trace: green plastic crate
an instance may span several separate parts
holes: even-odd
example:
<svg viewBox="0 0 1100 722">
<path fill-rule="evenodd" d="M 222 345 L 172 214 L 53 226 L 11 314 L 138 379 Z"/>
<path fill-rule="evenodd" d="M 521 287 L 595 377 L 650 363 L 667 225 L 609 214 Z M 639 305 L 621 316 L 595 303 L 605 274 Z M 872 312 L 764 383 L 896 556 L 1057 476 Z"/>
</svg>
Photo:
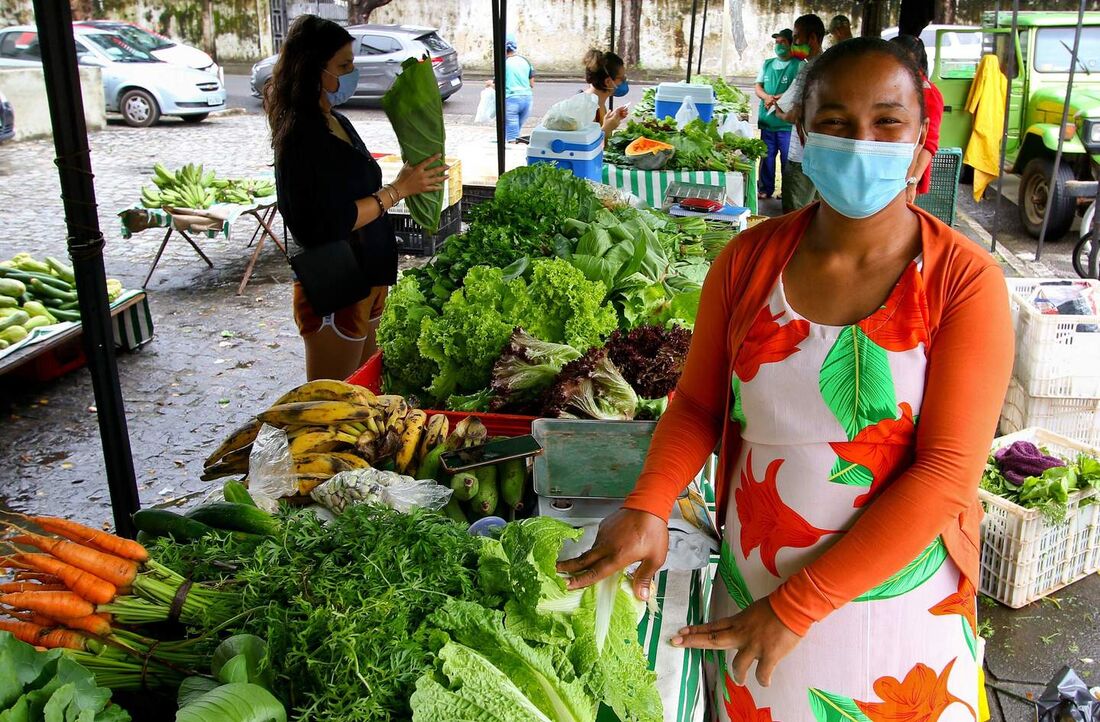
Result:
<svg viewBox="0 0 1100 722">
<path fill-rule="evenodd" d="M 953 226 L 955 222 L 959 182 L 963 154 L 961 148 L 940 148 L 933 158 L 931 166 L 932 172 L 929 192 L 917 196 L 916 205 L 934 215 L 949 226 Z"/>
</svg>

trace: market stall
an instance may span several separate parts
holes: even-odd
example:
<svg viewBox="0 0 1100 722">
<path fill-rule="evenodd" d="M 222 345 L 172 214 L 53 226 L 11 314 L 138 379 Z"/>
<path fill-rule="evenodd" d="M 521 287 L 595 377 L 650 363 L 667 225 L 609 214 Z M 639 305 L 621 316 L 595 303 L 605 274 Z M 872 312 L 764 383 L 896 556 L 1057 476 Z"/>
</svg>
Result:
<svg viewBox="0 0 1100 722">
<path fill-rule="evenodd" d="M 0 376 L 16 372 L 42 381 L 54 378 L 84 365 L 86 358 L 80 346 L 83 328 L 72 268 L 53 258 L 38 260 L 24 252 L 0 263 Z M 115 347 L 133 351 L 152 339 L 153 327 L 145 292 L 125 289 L 117 280 L 107 279 L 107 294 Z"/>
<path fill-rule="evenodd" d="M 266 240 L 270 239 L 285 255 L 286 249 L 273 230 L 272 224 L 278 209 L 273 179 L 218 179 L 212 171 L 204 171 L 203 167 L 189 164 L 173 172 L 158 163 L 154 168 L 153 188 L 143 187 L 140 202 L 118 212 L 123 239 L 149 229 L 167 229 L 143 283 L 146 288 L 168 244 L 175 235 L 186 242 L 210 268 L 213 264 L 192 235 L 203 233 L 209 238 L 221 236 L 228 240 L 233 229 L 248 221 L 255 223 L 247 247 L 253 249 L 238 289 L 238 295 L 243 293 Z"/>
</svg>

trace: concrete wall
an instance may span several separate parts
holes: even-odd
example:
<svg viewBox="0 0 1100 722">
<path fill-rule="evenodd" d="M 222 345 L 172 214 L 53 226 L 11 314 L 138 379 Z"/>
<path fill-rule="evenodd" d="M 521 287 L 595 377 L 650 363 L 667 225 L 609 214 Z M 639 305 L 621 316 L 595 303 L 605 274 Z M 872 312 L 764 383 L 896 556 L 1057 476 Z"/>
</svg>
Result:
<svg viewBox="0 0 1100 722">
<path fill-rule="evenodd" d="M 52 136 L 52 128 L 45 90 L 45 83 L 42 69 L 34 67 L 22 68 L 0 68 L 0 89 L 13 107 L 15 119 L 15 140 Z M 106 124 L 103 86 L 99 67 L 81 67 L 80 71 L 81 87 L 86 123 L 89 131 L 104 129 Z"/>
</svg>

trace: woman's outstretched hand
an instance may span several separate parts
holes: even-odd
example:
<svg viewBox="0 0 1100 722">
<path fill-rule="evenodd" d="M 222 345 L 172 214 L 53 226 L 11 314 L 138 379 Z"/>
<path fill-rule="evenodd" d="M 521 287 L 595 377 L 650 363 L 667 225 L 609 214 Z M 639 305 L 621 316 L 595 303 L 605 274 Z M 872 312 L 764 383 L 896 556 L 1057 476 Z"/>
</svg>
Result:
<svg viewBox="0 0 1100 722">
<path fill-rule="evenodd" d="M 797 646 L 801 639 L 778 619 L 766 598 L 758 600 L 736 615 L 705 624 L 682 628 L 671 640 L 674 646 L 699 649 L 737 649 L 731 666 L 734 680 L 738 685 L 744 685 L 752 662 L 757 661 L 756 678 L 761 685 L 768 686 L 777 664 Z"/>
<path fill-rule="evenodd" d="M 415 165 L 406 163 L 402 168 L 393 184 L 394 188 L 402 198 L 426 192 L 442 190 L 442 185 L 447 176 L 449 168 L 446 164 L 430 167 L 443 156 L 436 154 Z"/>
<path fill-rule="evenodd" d="M 639 599 L 648 600 L 652 578 L 663 564 L 667 554 L 669 538 L 667 525 L 662 519 L 649 513 L 628 509 L 621 509 L 608 517 L 600 524 L 594 545 L 589 551 L 579 557 L 558 563 L 558 571 L 570 575 L 569 589 L 578 589 L 587 587 L 600 581 L 636 562 L 642 562 L 634 576 L 634 592 Z"/>
</svg>

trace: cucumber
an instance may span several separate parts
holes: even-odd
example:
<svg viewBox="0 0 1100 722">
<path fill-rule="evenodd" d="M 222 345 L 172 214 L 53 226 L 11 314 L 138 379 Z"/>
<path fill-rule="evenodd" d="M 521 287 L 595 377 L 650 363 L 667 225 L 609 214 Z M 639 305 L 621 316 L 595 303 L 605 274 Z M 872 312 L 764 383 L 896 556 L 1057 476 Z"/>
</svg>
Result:
<svg viewBox="0 0 1100 722">
<path fill-rule="evenodd" d="M 198 539 L 207 534 L 214 532 L 213 528 L 201 522 L 171 511 L 156 509 L 144 509 L 134 513 L 132 518 L 137 529 L 155 537 L 169 536 L 178 541 L 192 541 Z"/>
<path fill-rule="evenodd" d="M 60 278 L 70 283 L 75 283 L 75 276 L 74 269 L 55 258 L 47 256 L 45 260 L 50 269 Z"/>
<path fill-rule="evenodd" d="M 0 277 L 5 277 L 21 281 L 25 284 L 29 284 L 32 280 L 37 279 L 48 285 L 63 291 L 72 291 L 74 286 L 68 282 L 60 278 L 47 274 L 17 270 L 7 269 L 5 270 L 0 270 Z"/>
<path fill-rule="evenodd" d="M 470 501 L 470 508 L 473 515 L 477 518 L 481 518 L 493 515 L 496 510 L 499 498 L 498 481 L 498 471 L 496 466 L 486 466 L 475 469 L 474 473 L 478 480 L 478 487 L 477 492 Z"/>
<path fill-rule="evenodd" d="M 24 311 L 18 310 L 13 313 L 11 313 L 0 319 L 0 331 L 16 325 L 23 325 L 31 319 L 30 315 Z"/>
<path fill-rule="evenodd" d="M 453 491 L 453 497 L 461 501 L 469 501 L 478 493 L 479 483 L 479 479 L 474 473 L 466 472 L 459 472 L 454 475 L 450 481 L 450 485 Z"/>
<path fill-rule="evenodd" d="M 79 322 L 81 318 L 79 311 L 73 310 L 51 309 L 51 314 L 59 321 L 70 321 Z"/>
<path fill-rule="evenodd" d="M 60 304 L 59 308 L 62 310 L 77 310 L 79 307 L 79 300 L 74 300 L 72 301 L 67 301 Z"/>
<path fill-rule="evenodd" d="M 503 503 L 510 509 L 515 509 L 521 505 L 525 489 L 526 471 L 526 459 L 513 459 L 505 461 L 498 465 L 499 471 L 500 492 Z"/>
<path fill-rule="evenodd" d="M 14 297 L 9 296 L 5 295 L 0 295 L 0 308 L 16 308 L 19 304 L 18 300 Z"/>
<path fill-rule="evenodd" d="M 38 298 L 56 298 L 65 301 L 77 301 L 77 296 L 76 292 L 70 291 L 63 291 L 39 279 L 33 278 L 30 283 L 31 290 Z"/>
<path fill-rule="evenodd" d="M 234 480 L 227 480 L 223 486 L 223 494 L 226 501 L 254 507 L 257 506 L 246 487 L 241 482 Z"/>
<path fill-rule="evenodd" d="M 21 281 L 11 278 L 0 278 L 0 295 L 11 296 L 9 297 L 17 298 L 23 295 L 27 289 L 26 285 Z"/>
<path fill-rule="evenodd" d="M 234 502 L 215 502 L 197 507 L 186 513 L 187 517 L 215 528 L 271 536 L 278 532 L 280 528 L 279 522 L 275 517 L 256 507 Z"/>
</svg>

